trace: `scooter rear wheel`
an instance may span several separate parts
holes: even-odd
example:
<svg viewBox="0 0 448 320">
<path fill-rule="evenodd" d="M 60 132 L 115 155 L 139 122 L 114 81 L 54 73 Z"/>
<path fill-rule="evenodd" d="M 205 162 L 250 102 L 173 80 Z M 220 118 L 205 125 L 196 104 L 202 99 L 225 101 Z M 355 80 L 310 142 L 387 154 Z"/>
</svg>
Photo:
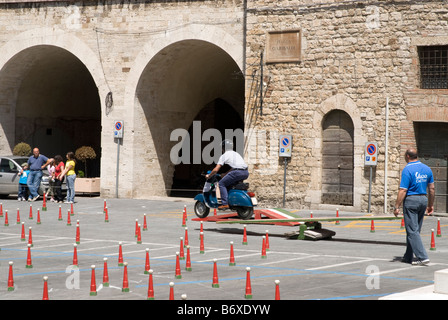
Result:
<svg viewBox="0 0 448 320">
<path fill-rule="evenodd" d="M 194 206 L 194 211 L 197 217 L 202 218 L 204 218 L 208 216 L 210 211 L 210 207 L 209 209 L 203 202 L 197 201 Z"/>
</svg>

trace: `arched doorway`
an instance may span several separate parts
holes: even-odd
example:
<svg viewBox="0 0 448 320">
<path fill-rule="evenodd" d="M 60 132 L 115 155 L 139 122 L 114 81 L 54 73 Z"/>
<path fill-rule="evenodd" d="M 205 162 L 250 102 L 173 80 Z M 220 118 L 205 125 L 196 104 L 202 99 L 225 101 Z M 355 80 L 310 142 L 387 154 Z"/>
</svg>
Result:
<svg viewBox="0 0 448 320">
<path fill-rule="evenodd" d="M 345 205 L 349 206 L 353 206 L 353 184 L 354 162 L 354 126 L 350 116 L 345 112 L 341 110 L 332 110 L 325 115 L 322 124 L 322 196 L 321 201 L 325 204 Z"/>
</svg>

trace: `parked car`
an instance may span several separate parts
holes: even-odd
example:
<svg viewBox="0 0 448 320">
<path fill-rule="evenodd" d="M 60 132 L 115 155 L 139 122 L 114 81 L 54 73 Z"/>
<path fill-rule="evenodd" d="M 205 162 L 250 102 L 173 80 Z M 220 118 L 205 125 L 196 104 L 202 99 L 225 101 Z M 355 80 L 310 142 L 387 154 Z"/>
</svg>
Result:
<svg viewBox="0 0 448 320">
<path fill-rule="evenodd" d="M 0 156 L 0 196 L 4 197 L 13 194 L 17 194 L 18 192 L 19 179 L 20 179 L 19 173 L 21 169 L 21 164 L 22 164 L 28 161 L 28 157 L 18 156 Z M 49 188 L 49 181 L 50 177 L 48 171 L 49 170 L 44 169 L 41 184 L 39 190 L 39 194 L 43 195 L 44 191 Z M 62 192 L 66 191 L 65 180 L 62 187 Z"/>
</svg>

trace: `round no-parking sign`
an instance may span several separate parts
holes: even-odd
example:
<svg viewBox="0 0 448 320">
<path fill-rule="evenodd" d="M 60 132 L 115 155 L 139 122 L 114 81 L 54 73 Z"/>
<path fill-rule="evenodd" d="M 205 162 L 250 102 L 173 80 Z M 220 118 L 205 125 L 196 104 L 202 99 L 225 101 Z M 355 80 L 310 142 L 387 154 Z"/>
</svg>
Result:
<svg viewBox="0 0 448 320">
<path fill-rule="evenodd" d="M 377 164 L 377 158 L 378 146 L 376 142 L 367 142 L 365 146 L 365 165 L 376 166 Z"/>
</svg>

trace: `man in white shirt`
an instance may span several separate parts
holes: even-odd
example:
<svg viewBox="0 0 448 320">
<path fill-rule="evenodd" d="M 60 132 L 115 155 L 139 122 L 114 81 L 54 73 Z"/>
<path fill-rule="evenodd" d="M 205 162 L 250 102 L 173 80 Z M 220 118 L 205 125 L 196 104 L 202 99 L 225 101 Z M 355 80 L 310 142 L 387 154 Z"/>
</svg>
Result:
<svg viewBox="0 0 448 320">
<path fill-rule="evenodd" d="M 249 175 L 249 173 L 247 169 L 248 167 L 241 155 L 234 151 L 233 150 L 233 145 L 232 141 L 226 139 L 222 143 L 223 154 L 220 157 L 217 164 L 210 174 L 206 175 L 206 179 L 208 179 L 217 173 L 218 173 L 222 166 L 226 164 L 230 166 L 231 168 L 219 182 L 219 188 L 221 195 L 222 204 L 217 209 L 223 210 L 229 208 L 228 201 L 228 196 L 227 187 L 228 187 L 240 181 L 247 179 Z"/>
</svg>

